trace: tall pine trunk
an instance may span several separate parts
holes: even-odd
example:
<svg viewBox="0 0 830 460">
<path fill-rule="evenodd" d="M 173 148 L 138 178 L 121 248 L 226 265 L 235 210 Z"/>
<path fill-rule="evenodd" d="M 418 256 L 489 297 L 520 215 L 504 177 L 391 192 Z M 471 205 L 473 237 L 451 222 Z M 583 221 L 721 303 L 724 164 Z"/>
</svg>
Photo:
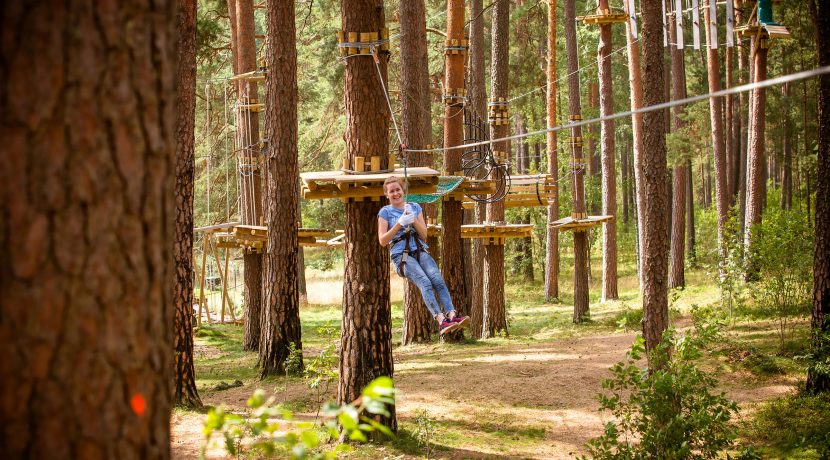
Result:
<svg viewBox="0 0 830 460">
<path fill-rule="evenodd" d="M 261 197 L 261 153 L 259 147 L 259 120 L 257 112 L 240 107 L 237 111 L 237 136 L 236 145 L 240 164 L 245 165 L 241 169 L 240 211 L 243 225 L 261 225 L 262 208 Z M 245 302 L 243 348 L 247 350 L 258 350 L 261 335 L 262 307 L 263 254 L 253 251 L 246 251 L 243 257 L 244 269 L 244 298 Z M 235 17 L 230 18 L 235 25 L 237 42 L 234 48 L 237 52 L 236 60 L 239 74 L 253 71 L 257 69 L 255 29 L 253 0 L 231 0 L 234 4 Z M 257 83 L 241 79 L 238 83 L 238 99 L 242 105 L 257 103 Z"/>
<path fill-rule="evenodd" d="M 175 281 L 174 246 L 176 242 L 176 150 L 177 2 L 112 2 L 104 8 L 92 3 L 75 4 L 24 0 L 4 3 L 0 47 L 0 73 L 3 84 L 0 117 L 3 159 L 0 163 L 0 293 L 0 396 L 0 445 L 5 458 L 72 458 L 165 459 L 170 457 L 170 417 L 173 400 Z"/>
<path fill-rule="evenodd" d="M 676 288 L 685 287 L 685 260 L 686 206 L 687 176 L 684 159 L 679 159 L 673 169 L 673 173 L 670 253 L 669 288 Z M 686 86 L 684 56 L 684 50 L 670 45 L 671 63 L 671 99 L 676 100 L 686 99 Z M 672 130 L 677 131 L 682 130 L 686 123 L 683 119 L 684 106 L 674 106 L 672 110 Z M 672 16 L 669 28 L 672 43 L 678 43 L 676 23 L 676 18 Z"/>
<path fill-rule="evenodd" d="M 266 96 L 267 156 L 264 166 L 266 174 L 266 221 L 269 229 L 264 278 L 264 295 L 262 307 L 261 338 L 259 350 L 259 364 L 262 376 L 276 375 L 291 371 L 296 373 L 302 370 L 302 348 L 299 309 L 299 279 L 298 254 L 301 249 L 298 244 L 297 229 L 299 225 L 297 177 L 299 173 L 297 140 L 298 122 L 297 54 L 295 36 L 294 4 L 292 0 L 269 0 L 267 10 L 269 38 L 267 42 L 267 60 L 269 67 Z M 294 363 L 292 369 L 285 368 L 289 358 Z M 291 356 L 292 350 L 296 351 L 296 356 Z"/>
<path fill-rule="evenodd" d="M 559 246 L 558 229 L 551 228 L 549 224 L 559 219 L 559 193 L 558 152 L 557 133 L 549 130 L 546 135 L 548 166 L 548 173 L 557 183 L 551 202 L 547 209 L 545 273 L 544 292 L 546 302 L 558 301 L 559 295 L 558 277 L 559 273 Z M 547 83 L 546 104 L 546 115 L 547 125 L 549 129 L 558 125 L 556 100 L 558 88 L 557 77 L 556 46 L 557 0 L 548 0 L 547 64 L 546 79 Z"/>
<path fill-rule="evenodd" d="M 830 352 L 827 348 L 830 344 L 827 336 L 830 332 L 830 76 L 824 74 L 819 77 L 818 88 L 818 143 L 816 209 L 814 255 L 813 306 L 811 326 L 813 334 L 813 353 L 817 356 L 827 356 Z M 809 0 L 809 5 L 814 18 L 818 59 L 818 67 L 830 66 L 830 6 L 825 2 Z M 817 372 L 814 367 L 808 374 L 806 386 L 807 390 L 815 393 L 830 392 L 830 374 Z"/>
<path fill-rule="evenodd" d="M 618 298 L 617 268 L 617 240 L 616 211 L 617 205 L 615 148 L 615 125 L 614 120 L 603 120 L 601 124 L 601 158 L 602 190 L 602 214 L 614 217 L 609 221 L 604 223 L 602 231 L 603 245 L 603 277 L 602 300 L 614 300 Z M 612 47 L 611 24 L 601 24 L 600 29 L 600 39 L 597 57 L 599 62 L 598 71 L 600 90 L 599 99 L 601 116 L 611 116 L 614 112 L 611 57 Z M 608 0 L 600 0 L 599 9 L 608 9 Z"/>
<path fill-rule="evenodd" d="M 430 120 L 429 67 L 427 51 L 425 8 L 424 0 L 412 0 L 400 3 L 400 43 L 401 55 L 408 57 L 401 60 L 400 82 L 401 96 L 401 122 L 403 141 L 410 149 L 423 149 L 432 143 Z M 431 316 L 416 285 L 406 278 L 404 297 L 404 318 L 402 344 L 429 342 L 433 323 Z M 433 166 L 432 155 L 424 153 L 409 153 L 409 166 Z M 435 218 L 436 210 L 435 204 L 424 204 L 424 213 L 428 221 Z"/>
<path fill-rule="evenodd" d="M 757 88 L 752 90 L 752 96 L 751 111 L 749 116 L 751 120 L 750 127 L 749 148 L 747 158 L 747 186 L 744 243 L 746 253 L 751 256 L 753 248 L 752 226 L 761 223 L 762 204 L 764 189 L 765 118 L 766 96 L 766 88 Z M 759 82 L 765 80 L 767 75 L 767 55 L 766 40 L 762 40 L 755 50 L 754 61 L 754 82 Z M 757 266 L 750 260 L 747 271 L 747 279 L 753 279 L 757 274 Z"/>
<path fill-rule="evenodd" d="M 389 251 L 378 244 L 376 226 L 380 203 L 368 200 L 351 199 L 345 205 L 346 220 L 344 254 L 343 315 L 341 331 L 338 396 L 337 401 L 342 404 L 354 401 L 369 382 L 380 376 L 393 376 L 393 359 L 392 361 Z M 367 55 L 344 60 L 346 130 L 345 139 L 350 167 L 358 156 L 368 157 L 379 155 L 382 170 L 387 167 L 389 113 L 380 79 L 387 80 L 387 55 L 379 51 L 380 76 L 371 56 Z M 383 0 L 341 0 L 343 32 L 379 32 L 385 25 Z M 390 417 L 381 417 L 381 421 L 395 431 L 398 426 L 393 406 Z"/>
<path fill-rule="evenodd" d="M 193 355 L 193 225 L 194 221 L 193 210 L 195 158 L 194 146 L 196 65 L 196 0 L 180 1 L 177 15 L 178 45 L 178 60 L 176 84 L 177 107 L 176 118 L 176 180 L 175 184 L 176 214 L 175 222 L 176 228 L 174 249 L 175 269 L 174 302 L 175 306 L 174 341 L 175 363 L 174 404 L 197 408 L 203 406 L 196 387 Z"/>
<path fill-rule="evenodd" d="M 470 49 L 470 58 L 468 100 L 468 107 L 473 114 L 471 122 L 487 119 L 487 98 L 485 80 L 486 76 L 485 57 L 484 28 L 483 0 L 471 0 Z M 481 239 L 473 239 L 471 243 L 471 265 L 472 290 L 469 294 L 470 335 L 480 339 L 482 331 L 483 307 L 483 247 Z M 482 203 L 477 203 L 474 209 L 475 223 L 479 224 L 486 220 L 486 205 Z"/>
<path fill-rule="evenodd" d="M 483 324 L 482 337 L 493 337 L 500 332 L 507 333 L 507 326 L 504 295 L 504 244 L 484 244 L 484 256 L 483 283 L 484 287 Z M 492 79 L 491 100 L 502 99 L 507 100 L 508 95 L 509 33 L 509 0 L 496 0 L 492 18 L 493 41 L 491 59 Z M 491 222 L 503 222 L 505 217 L 503 200 L 487 204 L 487 220 Z M 491 140 L 509 136 L 509 124 L 491 125 Z M 498 152 L 510 152 L 510 141 L 502 141 L 493 144 L 493 151 Z"/>
<path fill-rule="evenodd" d="M 644 113 L 643 151 L 636 163 L 642 179 L 642 196 L 648 198 L 637 202 L 641 208 L 643 235 L 642 245 L 643 289 L 643 330 L 647 350 L 653 350 L 657 347 L 668 324 L 667 270 L 669 250 L 667 220 L 668 204 L 666 198 L 667 179 L 665 129 L 665 116 L 660 110 Z M 641 0 L 643 59 L 643 101 L 645 107 L 665 103 L 664 80 L 664 59 L 660 0 Z M 659 367 L 662 363 L 651 362 L 651 368 Z"/>
</svg>

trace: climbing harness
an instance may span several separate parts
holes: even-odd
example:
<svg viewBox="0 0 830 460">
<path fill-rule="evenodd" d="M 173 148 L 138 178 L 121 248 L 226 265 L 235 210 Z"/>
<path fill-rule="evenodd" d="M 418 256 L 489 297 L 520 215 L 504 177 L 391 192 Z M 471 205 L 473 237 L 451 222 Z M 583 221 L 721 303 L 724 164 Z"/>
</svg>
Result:
<svg viewBox="0 0 830 460">
<path fill-rule="evenodd" d="M 399 276 L 404 277 L 404 269 L 408 256 L 415 254 L 414 255 L 417 261 L 420 262 L 420 258 L 421 252 L 426 252 L 428 253 L 416 231 L 412 226 L 408 226 L 404 231 L 404 233 L 395 237 L 391 243 L 392 247 L 401 241 L 405 241 L 404 250 L 402 254 L 401 259 L 396 269 Z M 415 250 L 410 248 L 410 241 L 414 239 Z"/>
</svg>

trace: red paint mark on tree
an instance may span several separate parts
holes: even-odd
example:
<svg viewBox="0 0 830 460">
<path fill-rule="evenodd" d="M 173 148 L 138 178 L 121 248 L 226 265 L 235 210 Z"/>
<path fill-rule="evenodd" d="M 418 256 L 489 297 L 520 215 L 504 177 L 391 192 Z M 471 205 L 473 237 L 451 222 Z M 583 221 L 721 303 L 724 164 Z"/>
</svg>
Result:
<svg viewBox="0 0 830 460">
<path fill-rule="evenodd" d="M 134 413 L 139 416 L 139 417 L 143 415 L 146 409 L 146 402 L 144 398 L 141 394 L 136 394 L 131 398 L 130 403 L 131 407 Z"/>
</svg>

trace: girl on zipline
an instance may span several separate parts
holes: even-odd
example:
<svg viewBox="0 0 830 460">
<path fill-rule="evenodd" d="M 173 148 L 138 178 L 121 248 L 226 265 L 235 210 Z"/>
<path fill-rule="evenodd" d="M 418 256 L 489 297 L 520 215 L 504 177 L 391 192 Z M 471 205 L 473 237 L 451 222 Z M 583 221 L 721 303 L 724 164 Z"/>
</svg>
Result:
<svg viewBox="0 0 830 460">
<path fill-rule="evenodd" d="M 390 203 L 382 208 L 378 214 L 378 239 L 382 247 L 392 243 L 390 252 L 392 260 L 398 274 L 405 277 L 417 285 L 422 295 L 424 302 L 439 325 L 439 335 L 448 332 L 465 327 L 469 320 L 468 316 L 458 316 L 451 299 L 449 292 L 435 261 L 428 253 L 427 236 L 427 228 L 423 215 L 422 209 L 418 203 L 406 203 L 402 180 L 398 177 L 393 176 L 386 179 L 383 186 L 385 195 Z"/>
</svg>

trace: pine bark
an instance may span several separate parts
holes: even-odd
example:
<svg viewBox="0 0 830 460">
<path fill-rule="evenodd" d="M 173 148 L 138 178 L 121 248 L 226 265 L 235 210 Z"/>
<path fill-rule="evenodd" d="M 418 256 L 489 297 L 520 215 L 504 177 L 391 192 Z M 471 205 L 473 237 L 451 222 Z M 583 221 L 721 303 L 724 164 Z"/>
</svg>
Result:
<svg viewBox="0 0 830 460">
<path fill-rule="evenodd" d="M 765 118 L 766 96 L 765 88 L 757 88 L 752 91 L 752 100 L 750 117 L 749 148 L 747 158 L 747 175 L 746 216 L 744 239 L 745 252 L 752 255 L 753 248 L 752 226 L 761 223 L 762 205 L 762 196 L 764 192 L 764 186 Z M 762 45 L 757 47 L 754 58 L 754 82 L 759 82 L 765 80 L 767 75 L 767 49 Z M 751 261 L 747 271 L 747 279 L 753 279 L 757 274 L 757 269 Z"/>
<path fill-rule="evenodd" d="M 725 139 L 723 123 L 723 99 L 712 97 L 709 100 L 710 106 L 711 136 L 713 148 L 713 155 L 715 202 L 717 218 L 718 252 L 722 261 L 726 258 L 725 232 L 729 214 L 729 197 L 727 177 L 728 169 L 725 147 Z M 718 55 L 718 49 L 707 45 L 708 86 L 710 94 L 720 91 L 720 63 Z M 707 6 L 704 10 L 705 23 L 710 25 L 710 10 Z M 707 26 L 706 31 L 707 42 L 712 43 L 710 35 L 711 28 Z"/>
<path fill-rule="evenodd" d="M 487 120 L 487 98 L 485 82 L 486 77 L 484 31 L 483 0 L 471 0 L 470 13 L 471 17 L 470 28 L 470 59 L 468 97 L 468 107 L 472 113 L 472 120 Z M 470 335 L 480 339 L 482 330 L 483 310 L 483 247 L 481 239 L 473 239 L 471 243 L 471 267 L 472 289 L 469 293 Z M 474 223 L 481 224 L 486 218 L 486 204 L 480 203 L 475 205 L 474 214 Z"/>
<path fill-rule="evenodd" d="M 601 158 L 602 190 L 602 214 L 614 217 L 604 224 L 602 229 L 603 247 L 603 280 L 602 297 L 603 301 L 618 299 L 617 267 L 617 240 L 616 213 L 617 206 L 615 148 L 615 125 L 614 120 L 604 120 L 601 124 Z M 605 117 L 614 114 L 612 78 L 612 63 L 610 57 L 612 50 L 611 24 L 601 24 L 600 29 L 600 38 L 597 57 L 598 61 L 598 72 L 600 91 L 599 97 L 600 111 L 601 115 Z M 608 0 L 600 0 L 599 4 L 601 9 L 608 9 Z"/>
<path fill-rule="evenodd" d="M 735 126 L 734 107 L 735 95 L 728 95 L 723 98 L 724 112 L 724 120 L 725 124 L 724 129 L 725 162 L 727 167 L 726 176 L 726 185 L 727 199 L 730 210 L 734 203 L 736 190 L 737 192 L 736 181 L 738 171 L 735 152 L 735 146 L 733 141 Z M 724 56 L 725 89 L 733 88 L 734 76 L 734 47 L 727 47 Z"/>
<path fill-rule="evenodd" d="M 465 313 L 467 309 L 467 300 L 464 281 L 464 262 L 460 229 L 463 218 L 463 209 L 460 201 L 450 199 L 442 201 L 442 231 L 441 248 L 442 274 L 454 304 L 459 313 Z M 444 105 L 444 148 L 462 145 L 464 136 L 463 115 L 464 108 L 462 103 L 452 102 Z M 445 59 L 445 91 L 463 89 L 465 85 L 465 60 L 462 54 L 446 54 Z M 447 2 L 447 40 L 464 40 L 465 20 L 463 0 L 452 0 Z M 444 175 L 455 175 L 462 170 L 460 149 L 445 150 Z"/>
<path fill-rule="evenodd" d="M 565 18 L 565 31 L 568 73 L 568 86 L 569 112 L 572 120 L 581 118 L 580 87 L 575 18 L 575 0 L 565 0 L 564 14 Z M 587 231 L 575 231 L 573 236 L 574 242 L 574 306 L 573 323 L 581 323 L 589 309 L 588 274 L 588 254 Z M 571 133 L 572 156 L 574 168 L 572 185 L 573 195 L 573 215 L 579 218 L 586 217 L 586 208 L 584 184 L 585 161 L 583 157 L 581 126 L 572 128 Z"/>
<path fill-rule="evenodd" d="M 401 99 L 401 122 L 403 141 L 409 148 L 422 149 L 432 143 L 430 120 L 430 102 L 425 10 L 424 0 L 413 0 L 400 3 L 400 43 L 401 55 L 408 59 L 401 59 L 400 81 Z M 430 342 L 433 320 L 416 285 L 407 279 L 405 283 L 404 304 L 404 316 L 402 344 Z M 431 155 L 423 153 L 409 153 L 409 162 L 410 166 L 425 166 L 434 167 Z M 427 221 L 434 219 L 436 213 L 435 204 L 426 204 L 424 210 Z"/>
<path fill-rule="evenodd" d="M 261 171 L 260 167 L 261 153 L 259 149 L 259 119 L 257 113 L 247 109 L 237 109 L 237 148 L 240 162 L 244 165 L 255 165 L 243 170 L 240 177 L 241 191 L 240 213 L 244 225 L 260 225 L 262 213 L 261 192 Z M 262 315 L 263 254 L 255 252 L 246 252 L 243 257 L 244 271 L 244 299 L 245 303 L 243 349 L 254 351 L 259 349 L 262 330 Z M 234 48 L 237 52 L 236 60 L 239 74 L 249 72 L 257 69 L 254 13 L 253 0 L 232 0 L 235 4 L 234 8 L 235 16 L 230 19 L 235 25 L 237 42 Z M 240 79 L 237 89 L 239 100 L 244 104 L 257 102 L 257 83 Z"/>
<path fill-rule="evenodd" d="M 493 337 L 500 332 L 507 333 L 507 327 L 504 297 L 504 244 L 484 244 L 484 258 L 483 281 L 484 289 L 482 327 L 482 337 L 486 338 Z M 492 18 L 493 41 L 491 58 L 492 80 L 491 99 L 502 98 L 507 99 L 509 86 L 508 75 L 509 53 L 509 0 L 495 0 Z M 503 201 L 499 201 L 487 204 L 487 221 L 492 222 L 503 222 L 505 217 Z M 509 124 L 491 126 L 491 140 L 509 136 Z M 493 144 L 493 151 L 510 152 L 510 141 L 502 141 Z"/>
<path fill-rule="evenodd" d="M 671 225 L 669 282 L 669 288 L 676 288 L 685 287 L 685 244 L 686 204 L 686 187 L 687 174 L 685 168 L 685 161 L 681 159 L 673 169 L 673 173 Z M 674 46 L 670 46 L 671 64 L 671 99 L 680 100 L 686 98 L 686 89 L 684 51 Z M 672 110 L 672 128 L 675 132 L 683 129 L 685 123 L 682 118 L 684 111 L 684 106 L 674 106 Z M 676 17 L 672 15 L 669 26 L 669 31 L 672 43 L 678 43 L 676 23 Z"/>
<path fill-rule="evenodd" d="M 691 262 L 694 262 L 696 255 L 695 228 L 694 197 L 693 170 L 691 159 L 687 159 L 685 167 L 686 179 L 686 237 L 687 255 Z"/>
<path fill-rule="evenodd" d="M 638 277 L 640 281 L 640 289 L 643 290 L 643 271 L 642 267 L 643 241 L 643 210 L 644 192 L 640 168 L 636 165 L 640 164 L 640 157 L 643 153 L 643 114 L 633 114 L 632 119 L 633 159 L 634 191 L 633 198 L 636 211 L 638 268 Z M 626 23 L 626 35 L 630 93 L 630 107 L 633 112 L 642 107 L 643 103 L 643 92 L 641 70 L 641 59 L 639 45 L 640 38 L 634 38 L 630 21 Z M 628 9 L 629 4 L 625 3 L 627 12 L 630 16 L 637 13 Z M 632 6 L 634 1 L 629 0 Z"/>
<path fill-rule="evenodd" d="M 283 374 L 287 371 L 298 372 L 302 370 L 302 348 L 299 306 L 299 278 L 298 255 L 300 250 L 297 233 L 299 225 L 297 178 L 299 174 L 297 137 L 298 125 L 297 53 L 295 42 L 294 0 L 270 0 L 267 4 L 268 37 L 266 53 L 269 70 L 266 91 L 267 156 L 264 166 L 266 177 L 265 218 L 269 229 L 264 278 L 259 364 L 261 377 Z M 286 361 L 296 359 L 291 369 L 286 369 Z M 292 358 L 292 349 L 298 353 Z"/>
<path fill-rule="evenodd" d="M 668 325 L 667 271 L 669 246 L 668 242 L 666 186 L 667 170 L 666 166 L 665 117 L 660 111 L 644 113 L 643 151 L 636 164 L 642 179 L 642 199 L 638 200 L 638 206 L 642 208 L 642 219 L 641 224 L 643 235 L 642 245 L 643 289 L 643 329 L 647 350 L 655 349 Z M 641 4 L 643 56 L 643 99 L 645 107 L 665 103 L 664 80 L 664 59 L 660 0 L 643 0 Z M 657 367 L 662 363 L 651 363 L 652 368 Z"/>
<path fill-rule="evenodd" d="M 559 295 L 558 279 L 559 275 L 559 230 L 550 227 L 550 223 L 559 219 L 559 182 L 554 190 L 551 202 L 547 209 L 546 244 L 545 284 L 544 293 L 546 302 L 558 301 Z M 547 68 L 546 77 L 547 82 L 546 107 L 547 127 L 552 128 L 558 125 L 556 97 L 558 92 L 556 52 L 557 40 L 556 28 L 557 24 L 557 0 L 548 0 Z M 548 174 L 557 182 L 559 177 L 557 133 L 549 130 L 546 135 L 548 167 Z"/>
<path fill-rule="evenodd" d="M 827 355 L 828 340 L 818 340 L 822 334 L 830 334 L 830 78 L 826 74 L 818 77 L 818 131 L 817 188 L 816 192 L 814 257 L 813 306 L 811 326 L 813 333 L 813 351 L 817 356 Z M 819 67 L 830 65 L 830 8 L 825 2 L 809 0 L 809 5 L 813 16 L 816 33 L 816 45 Z M 813 371 L 808 373 L 806 386 L 807 390 L 815 393 L 830 392 L 830 376 Z"/>
<path fill-rule="evenodd" d="M 790 210 L 792 206 L 793 183 L 792 178 L 792 158 L 793 144 L 792 140 L 794 136 L 792 122 L 790 115 L 790 84 L 785 82 L 782 86 L 782 112 L 784 128 L 784 135 L 781 140 L 782 144 L 782 165 L 781 170 L 782 174 L 781 179 L 781 186 L 782 190 L 781 201 L 781 208 L 785 210 Z M 784 73 L 787 74 L 791 73 L 791 69 L 785 61 L 784 68 Z"/>
<path fill-rule="evenodd" d="M 176 144 L 177 2 L 115 2 L 102 9 L 92 4 L 28 1 L 4 2 L 0 46 L 0 73 L 4 88 L 0 104 L 0 136 L 3 140 L 3 160 L 0 165 L 0 326 L 0 440 L 4 458 L 74 458 L 165 459 L 170 457 L 170 415 L 173 402 L 176 215 Z"/>
<path fill-rule="evenodd" d="M 342 404 L 351 402 L 360 396 L 362 389 L 376 377 L 393 375 L 388 249 L 380 246 L 377 241 L 376 224 L 380 203 L 368 200 L 346 202 L 346 219 L 344 255 L 343 317 L 341 331 L 338 396 L 337 401 Z M 380 154 L 381 169 L 387 168 L 389 116 L 382 87 L 377 78 L 382 78 L 385 86 L 387 75 L 387 56 L 380 54 L 379 75 L 370 56 L 349 59 L 345 61 L 345 109 L 347 123 L 345 137 L 348 159 L 353 163 L 356 156 L 369 157 Z M 361 32 L 380 31 L 385 23 L 383 0 L 342 0 L 341 5 L 343 30 Z M 393 406 L 390 418 L 382 417 L 378 419 L 393 430 L 397 430 L 397 420 Z"/>
<path fill-rule="evenodd" d="M 193 209 L 195 160 L 194 145 L 196 65 L 196 0 L 180 1 L 177 15 L 178 45 L 178 59 L 176 83 L 176 175 L 175 188 L 176 210 L 176 228 L 174 249 L 175 269 L 174 299 L 175 307 L 174 363 L 175 369 L 174 404 L 197 408 L 203 406 L 196 387 L 193 355 L 193 276 L 193 228 L 194 224 Z"/>
</svg>

